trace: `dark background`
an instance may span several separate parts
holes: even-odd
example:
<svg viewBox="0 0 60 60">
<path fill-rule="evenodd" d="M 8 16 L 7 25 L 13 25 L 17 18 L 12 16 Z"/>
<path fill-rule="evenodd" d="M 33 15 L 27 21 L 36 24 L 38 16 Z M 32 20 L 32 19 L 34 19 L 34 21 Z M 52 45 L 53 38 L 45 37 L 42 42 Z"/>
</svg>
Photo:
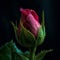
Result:
<svg viewBox="0 0 60 60">
<path fill-rule="evenodd" d="M 43 60 L 60 60 L 60 45 L 59 47 L 60 43 L 60 34 L 59 30 L 60 32 L 59 26 L 60 28 L 60 24 L 59 19 L 60 21 L 59 12 L 60 12 L 59 9 L 59 5 L 60 5 L 58 0 L 57 1 L 53 0 L 7 0 L 9 1 L 5 0 L 1 0 L 3 1 L 0 1 L 0 46 L 4 45 L 4 44 L 12 39 L 16 42 L 17 47 L 23 50 L 24 51 L 28 49 L 26 48 L 25 48 L 19 45 L 16 40 L 14 34 L 13 28 L 10 23 L 10 21 L 13 21 L 15 23 L 17 19 L 17 21 L 18 23 L 20 19 L 20 15 L 21 15 L 19 10 L 21 7 L 26 8 L 34 9 L 36 11 L 40 18 L 39 17 L 41 23 L 41 13 L 43 9 L 45 13 L 45 19 L 46 31 L 46 35 L 45 42 L 40 46 L 38 46 L 36 54 L 37 52 L 38 54 L 41 49 L 43 50 L 44 49 L 50 49 L 50 48 L 54 50 L 53 52 L 47 54 Z"/>
</svg>

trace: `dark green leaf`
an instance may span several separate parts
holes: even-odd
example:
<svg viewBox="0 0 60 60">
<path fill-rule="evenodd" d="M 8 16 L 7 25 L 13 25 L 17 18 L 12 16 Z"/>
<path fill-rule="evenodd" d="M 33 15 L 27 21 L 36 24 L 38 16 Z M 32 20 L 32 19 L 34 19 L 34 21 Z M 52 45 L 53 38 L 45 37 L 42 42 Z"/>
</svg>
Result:
<svg viewBox="0 0 60 60">
<path fill-rule="evenodd" d="M 28 60 L 28 58 L 24 56 L 23 57 L 23 52 L 19 49 L 18 49 L 13 41 L 13 40 L 9 42 L 4 45 L 0 48 L 0 60 Z"/>
<path fill-rule="evenodd" d="M 14 60 L 29 60 L 27 57 L 22 54 L 17 54 L 15 51 L 14 54 L 14 58 L 15 56 Z"/>
<path fill-rule="evenodd" d="M 39 53 L 36 57 L 36 60 L 42 60 L 47 53 L 53 51 L 52 49 L 48 50 L 44 50 Z"/>
<path fill-rule="evenodd" d="M 24 56 L 29 58 L 30 56 L 30 52 L 29 51 L 25 51 L 27 52 L 23 53 Z"/>
</svg>

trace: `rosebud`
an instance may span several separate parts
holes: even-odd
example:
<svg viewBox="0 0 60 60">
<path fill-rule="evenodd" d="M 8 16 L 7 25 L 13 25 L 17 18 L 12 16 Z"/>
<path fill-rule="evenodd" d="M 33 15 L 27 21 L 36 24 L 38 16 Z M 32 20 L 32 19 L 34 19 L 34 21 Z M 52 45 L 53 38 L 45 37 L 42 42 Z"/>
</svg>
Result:
<svg viewBox="0 0 60 60">
<path fill-rule="evenodd" d="M 39 20 L 38 16 L 35 12 L 34 10 L 24 9 L 20 9 L 22 15 L 21 16 L 21 20 L 23 24 L 23 26 L 27 29 L 36 37 L 37 37 L 38 32 L 40 28 L 40 25 L 38 20 Z M 20 28 L 20 27 L 19 26 L 19 28 Z"/>
<path fill-rule="evenodd" d="M 19 30 L 16 32 L 16 36 L 19 38 L 17 39 L 20 44 L 26 47 L 30 47 L 34 45 L 36 41 L 37 43 L 37 45 L 41 45 L 43 43 L 45 36 L 45 28 L 44 23 L 43 21 L 41 25 L 39 22 L 39 17 L 34 10 L 28 9 L 21 9 L 23 8 L 20 9 L 21 15 L 20 24 L 19 24 L 17 29 Z M 44 19 L 43 18 L 43 20 L 44 20 Z M 17 33 L 18 33 L 18 34 L 17 35 Z"/>
</svg>

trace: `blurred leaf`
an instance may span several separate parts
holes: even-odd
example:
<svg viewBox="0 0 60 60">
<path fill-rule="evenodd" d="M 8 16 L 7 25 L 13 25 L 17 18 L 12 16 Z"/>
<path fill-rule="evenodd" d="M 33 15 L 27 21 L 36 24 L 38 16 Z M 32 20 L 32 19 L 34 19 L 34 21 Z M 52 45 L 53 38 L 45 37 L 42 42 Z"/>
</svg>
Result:
<svg viewBox="0 0 60 60">
<path fill-rule="evenodd" d="M 11 48 L 10 48 L 6 45 L 1 48 L 0 49 L 0 60 L 11 60 L 12 56 L 11 55 Z"/>
<path fill-rule="evenodd" d="M 29 51 L 25 51 L 27 52 L 23 53 L 24 56 L 29 58 L 30 54 L 30 52 Z"/>
<path fill-rule="evenodd" d="M 28 60 L 28 58 L 24 56 L 23 57 L 23 52 L 19 49 L 18 49 L 13 41 L 13 40 L 9 42 L 4 45 L 0 48 L 0 60 Z"/>
<path fill-rule="evenodd" d="M 14 58 L 15 56 L 14 60 L 29 60 L 27 57 L 22 54 L 20 54 L 14 53 Z"/>
<path fill-rule="evenodd" d="M 51 49 L 49 50 L 45 50 L 41 51 L 37 56 L 36 54 L 36 60 L 43 60 L 44 56 L 49 52 L 50 52 L 54 51 Z"/>
</svg>

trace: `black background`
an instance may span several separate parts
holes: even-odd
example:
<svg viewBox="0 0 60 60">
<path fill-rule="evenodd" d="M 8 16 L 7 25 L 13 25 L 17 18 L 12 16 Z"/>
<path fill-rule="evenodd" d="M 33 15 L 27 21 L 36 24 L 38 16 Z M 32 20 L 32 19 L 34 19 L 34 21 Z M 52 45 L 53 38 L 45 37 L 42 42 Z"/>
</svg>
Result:
<svg viewBox="0 0 60 60">
<path fill-rule="evenodd" d="M 37 52 L 38 54 L 41 49 L 43 50 L 44 49 L 51 49 L 49 48 L 53 49 L 53 52 L 47 54 L 43 60 L 60 60 L 59 57 L 60 59 L 60 45 L 59 47 L 60 43 L 60 28 L 59 30 L 60 25 L 59 27 L 60 24 L 59 19 L 60 21 L 59 13 L 60 13 L 59 9 L 59 5 L 60 5 L 58 0 L 57 1 L 53 0 L 7 0 L 9 1 L 5 0 L 1 0 L 3 1 L 0 1 L 0 46 L 4 45 L 4 44 L 12 39 L 16 42 L 16 44 L 18 47 L 19 48 L 23 50 L 24 51 L 28 49 L 26 48 L 25 48 L 19 45 L 16 40 L 14 34 L 13 28 L 10 23 L 10 21 L 13 21 L 15 23 L 17 19 L 18 24 L 19 23 L 20 17 L 20 11 L 19 10 L 21 7 L 26 8 L 34 9 L 36 11 L 40 18 L 40 23 L 41 21 L 41 13 L 43 9 L 45 13 L 45 19 L 46 31 L 46 35 L 45 42 L 40 46 L 38 46 L 36 54 Z"/>
</svg>

